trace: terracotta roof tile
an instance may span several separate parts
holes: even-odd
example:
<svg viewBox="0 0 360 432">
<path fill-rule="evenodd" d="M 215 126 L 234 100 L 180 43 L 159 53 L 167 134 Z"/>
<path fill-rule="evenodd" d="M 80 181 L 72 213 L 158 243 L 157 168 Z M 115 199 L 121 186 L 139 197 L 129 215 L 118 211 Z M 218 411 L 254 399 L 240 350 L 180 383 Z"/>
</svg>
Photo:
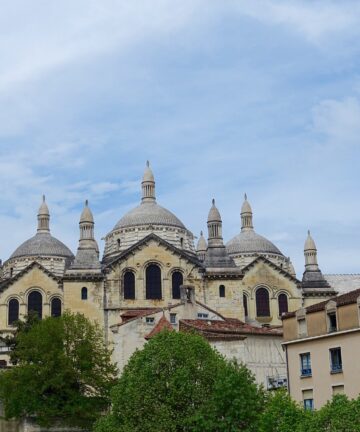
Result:
<svg viewBox="0 0 360 432">
<path fill-rule="evenodd" d="M 186 319 L 180 320 L 180 330 L 185 331 L 194 330 L 200 333 L 205 337 L 209 339 L 242 339 L 249 335 L 270 335 L 283 336 L 282 328 L 278 326 L 266 327 L 258 327 L 247 324 L 237 319 L 228 318 L 224 321 L 218 320 L 212 320 L 194 319 L 196 320 Z"/>
<path fill-rule="evenodd" d="M 145 336 L 145 339 L 148 340 L 155 336 L 155 335 L 159 333 L 165 329 L 171 331 L 173 331 L 173 328 L 169 321 L 166 319 L 164 315 L 163 315 L 156 325 L 151 331 L 149 334 Z"/>
</svg>

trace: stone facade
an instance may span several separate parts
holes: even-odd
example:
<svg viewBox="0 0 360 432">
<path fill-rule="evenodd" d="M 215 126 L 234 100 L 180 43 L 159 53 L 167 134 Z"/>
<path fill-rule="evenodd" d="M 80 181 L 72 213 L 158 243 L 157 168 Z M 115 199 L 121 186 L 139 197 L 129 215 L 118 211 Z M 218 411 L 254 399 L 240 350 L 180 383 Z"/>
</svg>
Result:
<svg viewBox="0 0 360 432">
<path fill-rule="evenodd" d="M 112 231 L 105 236 L 105 249 L 101 262 L 94 230 L 94 219 L 87 202 L 80 217 L 79 247 L 75 255 L 50 233 L 50 214 L 44 198 L 38 213 L 38 226 L 36 235 L 22 244 L 2 266 L 0 285 L 0 331 L 5 334 L 12 331 L 15 318 L 24 318 L 31 308 L 43 316 L 56 315 L 67 309 L 73 312 L 79 312 L 99 323 L 104 330 L 104 338 L 114 349 L 114 359 L 122 367 L 134 350 L 146 342 L 145 333 L 151 326 L 145 316 L 148 312 L 154 314 L 154 323 L 164 314 L 170 323 L 176 314 L 176 330 L 182 320 L 196 320 L 232 322 L 237 332 L 247 329 L 244 336 L 229 339 L 223 335 L 215 340 L 209 339 L 214 346 L 224 354 L 246 362 L 256 374 L 260 382 L 265 382 L 267 375 L 283 374 L 284 360 L 279 349 L 280 334 L 275 327 L 281 325 L 280 313 L 295 310 L 311 301 L 319 301 L 334 294 L 334 290 L 323 279 L 317 265 L 315 244 L 311 243 L 305 255 L 307 265 L 303 281 L 297 280 L 290 259 L 285 257 L 277 247 L 254 231 L 251 207 L 246 198 L 241 211 L 242 231 L 226 245 L 223 241 L 221 215 L 213 200 L 207 221 L 208 240 L 201 234 L 196 251 L 193 242 L 194 236 L 173 213 L 157 204 L 155 194 L 155 179 L 148 164 L 142 182 L 142 199 L 140 205 L 121 218 Z M 189 298 L 182 297 L 185 291 L 191 296 L 192 308 L 189 313 Z M 30 292 L 37 293 L 31 304 L 29 298 Z M 7 354 L 2 349 L 0 356 L 7 360 Z M 141 317 L 137 316 L 135 311 L 143 311 Z M 132 321 L 125 317 L 132 316 Z"/>
</svg>

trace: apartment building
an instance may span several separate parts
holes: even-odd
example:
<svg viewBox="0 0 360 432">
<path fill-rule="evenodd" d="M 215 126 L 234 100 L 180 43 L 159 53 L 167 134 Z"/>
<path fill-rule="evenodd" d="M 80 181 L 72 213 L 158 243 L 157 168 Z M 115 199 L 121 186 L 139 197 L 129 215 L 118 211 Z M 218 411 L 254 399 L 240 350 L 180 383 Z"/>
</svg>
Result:
<svg viewBox="0 0 360 432">
<path fill-rule="evenodd" d="M 318 409 L 336 394 L 345 394 L 350 398 L 356 398 L 360 392 L 360 288 L 322 302 L 283 315 L 284 348 L 286 355 L 289 392 L 293 399 L 303 404 L 306 409 Z"/>
</svg>

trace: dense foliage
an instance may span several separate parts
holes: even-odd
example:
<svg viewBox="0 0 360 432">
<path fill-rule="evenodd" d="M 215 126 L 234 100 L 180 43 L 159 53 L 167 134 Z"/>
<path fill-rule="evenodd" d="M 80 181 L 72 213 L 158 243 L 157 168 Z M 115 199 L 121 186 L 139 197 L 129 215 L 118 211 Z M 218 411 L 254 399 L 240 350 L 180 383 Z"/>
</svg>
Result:
<svg viewBox="0 0 360 432">
<path fill-rule="evenodd" d="M 110 390 L 114 383 L 116 370 L 110 359 L 111 354 L 105 346 L 101 330 L 80 314 L 65 313 L 62 317 L 39 320 L 33 319 L 19 324 L 14 338 L 11 342 L 13 349 L 11 356 L 16 365 L 0 374 L 0 398 L 3 402 L 6 419 L 14 418 L 31 417 L 40 425 L 48 426 L 59 421 L 64 425 L 82 427 L 90 427 L 93 423 L 110 404 Z"/>
<path fill-rule="evenodd" d="M 263 400 L 263 391 L 256 386 L 253 377 L 245 367 L 225 361 L 223 357 L 211 348 L 209 344 L 200 336 L 191 334 L 163 331 L 147 343 L 143 350 L 135 352 L 131 358 L 112 393 L 113 411 L 96 425 L 96 432 L 155 431 L 159 432 L 186 431 L 256 431 L 256 423 Z"/>
</svg>

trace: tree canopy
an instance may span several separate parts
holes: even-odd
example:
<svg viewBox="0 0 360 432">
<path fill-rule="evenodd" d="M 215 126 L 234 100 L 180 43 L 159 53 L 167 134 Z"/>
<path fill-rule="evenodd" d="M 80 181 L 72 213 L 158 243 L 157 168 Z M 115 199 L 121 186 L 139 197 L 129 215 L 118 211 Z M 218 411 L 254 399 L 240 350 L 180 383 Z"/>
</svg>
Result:
<svg viewBox="0 0 360 432">
<path fill-rule="evenodd" d="M 59 421 L 64 425 L 80 427 L 89 427 L 110 404 L 110 390 L 115 380 L 117 370 L 111 362 L 111 353 L 105 346 L 102 332 L 99 327 L 80 314 L 65 313 L 62 317 L 19 323 L 12 345 L 11 359 L 15 362 L 15 366 L 3 372 L 0 376 L 0 397 L 4 406 L 6 419 L 31 417 L 42 426 L 48 426 Z"/>
<path fill-rule="evenodd" d="M 208 344 L 208 342 L 198 335 L 164 330 L 149 341 L 141 351 L 135 352 L 129 361 L 112 393 L 113 412 L 100 420 L 95 428 L 96 432 L 155 431 L 159 432 L 186 431 L 236 431 L 241 426 L 244 431 L 257 430 L 250 428 L 250 423 L 255 423 L 264 393 L 255 385 L 253 377 L 245 367 L 228 362 Z"/>
</svg>

